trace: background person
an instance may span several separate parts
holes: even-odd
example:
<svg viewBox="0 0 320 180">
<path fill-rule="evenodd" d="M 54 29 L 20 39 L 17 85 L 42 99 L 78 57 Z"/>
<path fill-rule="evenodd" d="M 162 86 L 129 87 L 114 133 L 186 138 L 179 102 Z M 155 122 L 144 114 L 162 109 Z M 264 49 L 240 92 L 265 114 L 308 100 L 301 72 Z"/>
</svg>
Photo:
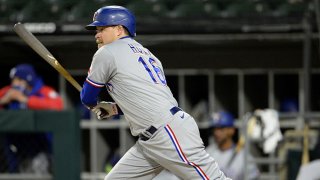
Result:
<svg viewBox="0 0 320 180">
<path fill-rule="evenodd" d="M 13 68 L 10 72 L 11 84 L 0 89 L 0 107 L 7 109 L 21 109 L 44 110 L 63 110 L 63 100 L 55 90 L 51 87 L 45 85 L 42 80 L 40 76 L 37 75 L 32 65 L 28 64 L 20 64 Z"/>
<path fill-rule="evenodd" d="M 53 88 L 44 84 L 40 76 L 37 75 L 32 65 L 28 64 L 20 64 L 10 70 L 11 84 L 0 89 L 0 109 L 17 110 L 63 110 L 63 100 Z M 4 139 L 5 155 L 8 166 L 8 172 L 17 172 L 21 171 L 23 172 L 48 173 L 49 169 L 51 149 L 51 144 L 52 138 L 51 133 L 16 133 L 12 134 L 6 134 Z"/>
<path fill-rule="evenodd" d="M 251 162 L 245 165 L 244 158 L 244 149 L 239 150 L 241 151 L 236 152 L 236 143 L 235 139 L 236 133 L 236 128 L 234 124 L 234 116 L 230 112 L 223 111 L 212 114 L 211 121 L 210 131 L 213 137 L 215 143 L 209 145 L 206 149 L 209 154 L 216 160 L 219 165 L 221 169 L 226 175 L 234 180 L 242 180 L 244 177 L 245 167 L 246 165 L 249 173 L 247 177 L 250 179 L 257 179 L 259 176 L 259 171 L 255 163 Z M 249 161 L 252 160 L 252 156 L 249 153 Z"/>
</svg>

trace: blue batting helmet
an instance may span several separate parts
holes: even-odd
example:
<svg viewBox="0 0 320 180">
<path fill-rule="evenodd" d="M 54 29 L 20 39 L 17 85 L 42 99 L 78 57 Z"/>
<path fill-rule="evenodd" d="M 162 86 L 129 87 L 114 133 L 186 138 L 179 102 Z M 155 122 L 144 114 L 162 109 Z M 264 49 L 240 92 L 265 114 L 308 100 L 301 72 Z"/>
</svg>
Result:
<svg viewBox="0 0 320 180">
<path fill-rule="evenodd" d="M 97 10 L 94 14 L 92 23 L 86 26 L 87 31 L 88 30 L 96 30 L 97 25 L 98 26 L 104 26 L 121 25 L 125 27 L 128 31 L 130 36 L 132 37 L 136 36 L 136 27 L 135 18 L 133 14 L 127 9 L 121 6 L 106 6 Z"/>
<path fill-rule="evenodd" d="M 228 112 L 222 111 L 221 112 L 215 113 L 212 114 L 211 118 L 211 122 L 210 126 L 211 128 L 228 127 L 234 127 L 234 118 L 232 114 Z"/>
<path fill-rule="evenodd" d="M 20 64 L 11 69 L 10 74 L 10 78 L 13 79 L 14 77 L 18 77 L 26 81 L 27 81 L 28 84 L 32 86 L 34 85 L 37 79 L 37 75 L 32 65 L 28 64 Z"/>
</svg>

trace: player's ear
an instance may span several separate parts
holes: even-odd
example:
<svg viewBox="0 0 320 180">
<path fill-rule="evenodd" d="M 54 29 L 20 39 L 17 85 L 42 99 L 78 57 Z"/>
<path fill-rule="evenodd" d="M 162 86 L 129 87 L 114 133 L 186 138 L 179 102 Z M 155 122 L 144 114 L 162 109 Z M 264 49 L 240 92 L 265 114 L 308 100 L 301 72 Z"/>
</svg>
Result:
<svg viewBox="0 0 320 180">
<path fill-rule="evenodd" d="M 122 30 L 123 31 L 125 35 L 129 35 L 129 33 L 127 29 L 123 26 L 121 26 Z"/>
</svg>

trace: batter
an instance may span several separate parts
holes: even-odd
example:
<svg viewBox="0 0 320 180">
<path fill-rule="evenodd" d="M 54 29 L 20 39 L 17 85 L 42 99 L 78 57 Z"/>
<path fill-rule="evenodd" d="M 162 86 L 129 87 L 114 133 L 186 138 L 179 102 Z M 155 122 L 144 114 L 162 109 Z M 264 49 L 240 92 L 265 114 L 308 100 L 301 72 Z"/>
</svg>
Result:
<svg viewBox="0 0 320 180">
<path fill-rule="evenodd" d="M 205 151 L 203 142 L 200 136 L 198 127 L 192 116 L 180 109 L 167 84 L 162 65 L 158 58 L 156 57 L 146 48 L 133 39 L 136 35 L 135 18 L 133 14 L 126 8 L 119 6 L 106 6 L 99 9 L 94 13 L 93 22 L 85 27 L 87 29 L 96 31 L 95 39 L 98 45 L 98 49 L 94 56 L 85 82 L 81 94 L 81 99 L 83 103 L 90 108 L 95 110 L 99 118 L 107 117 L 109 108 L 103 108 L 102 102 L 97 102 L 98 96 L 102 88 L 107 88 L 109 93 L 116 103 L 121 109 L 130 127 L 131 132 L 133 136 L 140 136 L 135 145 L 130 149 L 125 154 L 104 179 L 151 179 L 165 168 L 183 179 L 227 179 L 221 171 L 213 158 Z"/>
</svg>

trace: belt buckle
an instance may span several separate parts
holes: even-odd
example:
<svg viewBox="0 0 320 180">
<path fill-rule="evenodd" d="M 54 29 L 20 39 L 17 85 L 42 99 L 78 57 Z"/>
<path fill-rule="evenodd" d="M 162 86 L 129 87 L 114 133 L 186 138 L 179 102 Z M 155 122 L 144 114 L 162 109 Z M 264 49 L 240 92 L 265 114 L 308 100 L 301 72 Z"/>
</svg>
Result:
<svg viewBox="0 0 320 180">
<path fill-rule="evenodd" d="M 139 134 L 139 138 L 144 141 L 149 140 L 153 134 L 157 131 L 157 128 L 153 127 L 155 126 L 151 126 Z"/>
<path fill-rule="evenodd" d="M 143 141 L 147 141 L 149 138 L 142 134 L 142 133 L 140 134 L 139 135 L 139 139 Z"/>
</svg>

